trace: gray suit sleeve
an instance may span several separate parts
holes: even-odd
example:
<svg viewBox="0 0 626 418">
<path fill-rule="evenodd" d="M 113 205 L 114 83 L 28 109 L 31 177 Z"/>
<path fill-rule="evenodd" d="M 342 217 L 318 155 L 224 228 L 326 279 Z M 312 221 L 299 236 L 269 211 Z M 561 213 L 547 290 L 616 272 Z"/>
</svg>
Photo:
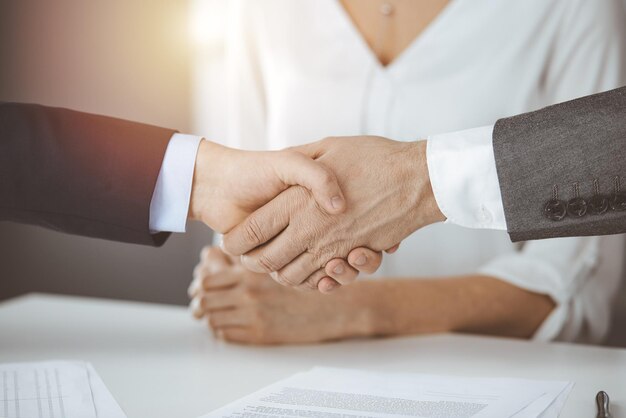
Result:
<svg viewBox="0 0 626 418">
<path fill-rule="evenodd" d="M 499 120 L 494 127 L 493 145 L 508 231 L 513 241 L 570 236 L 605 235 L 626 232 L 626 86 L 611 91 L 581 98 L 525 114 Z"/>
</svg>

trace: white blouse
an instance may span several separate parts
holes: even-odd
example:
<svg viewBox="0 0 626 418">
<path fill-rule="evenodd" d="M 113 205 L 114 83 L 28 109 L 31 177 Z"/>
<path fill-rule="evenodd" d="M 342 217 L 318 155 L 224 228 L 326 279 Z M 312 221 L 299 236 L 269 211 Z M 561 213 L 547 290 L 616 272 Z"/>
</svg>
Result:
<svg viewBox="0 0 626 418">
<path fill-rule="evenodd" d="M 227 45 L 228 63 L 228 146 L 250 149 L 278 149 L 313 141 L 329 136 L 367 134 L 411 141 L 433 134 L 492 124 L 498 118 L 528 111 L 545 105 L 619 86 L 625 69 L 624 39 L 618 35 L 620 0 L 452 0 L 436 19 L 387 68 L 381 65 L 337 0 L 256 0 L 238 2 L 232 11 Z M 554 239 L 512 244 L 506 232 L 468 229 L 448 224 L 436 224 L 418 231 L 403 242 L 398 252 L 386 257 L 378 275 L 388 277 L 440 277 L 473 274 L 492 275 L 520 287 L 552 296 L 557 306 L 536 333 L 537 340 L 600 341 L 608 331 L 612 301 L 621 277 L 622 236 Z"/>
</svg>

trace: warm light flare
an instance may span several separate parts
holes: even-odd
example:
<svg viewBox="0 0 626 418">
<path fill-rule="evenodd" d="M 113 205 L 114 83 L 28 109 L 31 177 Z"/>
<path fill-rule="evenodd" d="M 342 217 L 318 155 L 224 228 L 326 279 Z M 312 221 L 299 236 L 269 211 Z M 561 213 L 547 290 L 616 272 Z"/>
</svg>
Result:
<svg viewBox="0 0 626 418">
<path fill-rule="evenodd" d="M 227 2 L 220 0 L 193 0 L 190 8 L 189 27 L 190 37 L 195 44 L 203 48 L 210 48 L 219 47 L 223 44 L 225 27 Z"/>
</svg>

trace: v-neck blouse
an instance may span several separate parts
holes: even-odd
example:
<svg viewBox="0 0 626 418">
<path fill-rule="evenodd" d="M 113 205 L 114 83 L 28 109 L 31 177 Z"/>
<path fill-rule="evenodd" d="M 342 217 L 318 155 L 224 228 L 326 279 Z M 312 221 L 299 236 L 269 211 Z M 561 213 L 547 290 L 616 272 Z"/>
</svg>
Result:
<svg viewBox="0 0 626 418">
<path fill-rule="evenodd" d="M 324 137 L 369 134 L 410 141 L 445 132 L 492 124 L 500 118 L 625 84 L 626 52 L 620 0 L 452 0 L 434 21 L 386 68 L 380 63 L 337 0 L 256 0 L 237 2 L 232 11 L 228 39 L 228 145 L 249 149 L 278 149 L 318 140 Z M 403 242 L 397 254 L 386 257 L 380 273 L 385 276 L 432 277 L 479 273 L 494 276 L 528 289 L 550 295 L 558 306 L 537 333 L 536 338 L 597 341 L 606 333 L 611 295 L 619 280 L 621 266 L 617 259 L 599 258 L 598 248 L 610 244 L 622 249 L 622 239 L 589 237 L 531 242 L 522 247 L 512 244 L 505 232 L 470 230 L 451 225 L 434 225 L 417 232 Z M 594 267 L 573 262 L 583 257 Z M 595 274 L 602 269 L 602 279 Z"/>
</svg>

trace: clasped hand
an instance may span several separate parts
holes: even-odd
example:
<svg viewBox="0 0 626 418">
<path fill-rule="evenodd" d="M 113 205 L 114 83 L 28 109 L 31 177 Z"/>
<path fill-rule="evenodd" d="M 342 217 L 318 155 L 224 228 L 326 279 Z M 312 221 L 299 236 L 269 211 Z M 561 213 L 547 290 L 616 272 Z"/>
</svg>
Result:
<svg viewBox="0 0 626 418">
<path fill-rule="evenodd" d="M 197 217 L 209 224 L 221 224 L 224 234 L 223 249 L 232 256 L 242 256 L 242 264 L 252 271 L 269 274 L 279 283 L 300 288 L 327 290 L 354 280 L 359 271 L 372 272 L 378 268 L 383 250 L 395 249 L 398 243 L 420 227 L 443 219 L 434 198 L 428 177 L 425 142 L 400 142 L 378 137 L 333 138 L 279 152 L 286 157 L 281 172 L 290 174 L 276 176 L 275 167 L 254 161 L 260 153 L 249 153 L 253 170 L 238 169 L 232 164 L 221 168 L 230 174 L 231 187 L 206 191 L 218 195 L 204 201 L 210 210 L 194 209 Z M 222 202 L 222 209 L 215 207 L 215 202 Z M 268 203 L 256 210 L 262 200 Z M 238 222 L 246 213 L 250 213 L 242 222 Z"/>
</svg>

